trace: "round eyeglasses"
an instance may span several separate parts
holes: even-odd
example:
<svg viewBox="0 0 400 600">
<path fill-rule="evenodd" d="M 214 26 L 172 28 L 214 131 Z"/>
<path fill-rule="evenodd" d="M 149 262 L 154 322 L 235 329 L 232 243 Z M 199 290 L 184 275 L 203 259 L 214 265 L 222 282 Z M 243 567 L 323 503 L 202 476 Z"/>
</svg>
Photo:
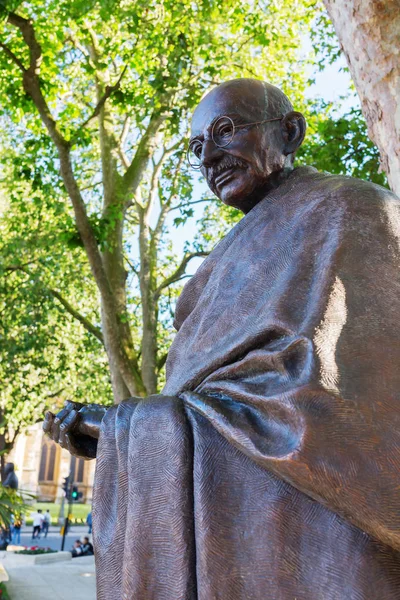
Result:
<svg viewBox="0 0 400 600">
<path fill-rule="evenodd" d="M 237 125 L 235 125 L 232 119 L 228 116 L 221 116 L 214 123 L 211 130 L 211 138 L 216 147 L 221 148 L 227 147 L 232 141 L 235 135 L 237 129 L 274 121 L 281 121 L 283 117 L 270 119 Z M 190 143 L 187 152 L 187 161 L 192 168 L 197 170 L 201 169 L 203 163 L 202 158 L 203 142 L 197 139 L 193 139 Z"/>
</svg>

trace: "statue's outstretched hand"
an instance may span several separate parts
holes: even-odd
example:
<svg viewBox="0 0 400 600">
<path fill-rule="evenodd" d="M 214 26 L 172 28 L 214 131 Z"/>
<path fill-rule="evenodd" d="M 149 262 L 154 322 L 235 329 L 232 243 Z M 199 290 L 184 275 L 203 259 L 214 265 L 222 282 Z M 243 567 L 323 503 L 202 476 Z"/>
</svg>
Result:
<svg viewBox="0 0 400 600">
<path fill-rule="evenodd" d="M 79 403 L 68 401 L 65 404 L 63 409 L 56 415 L 49 411 L 46 414 L 43 426 L 43 431 L 52 439 L 62 447 L 67 449 L 70 453 L 78 457 L 87 458 L 95 458 L 96 454 L 101 422 L 108 408 L 96 404 L 86 405 Z"/>
</svg>

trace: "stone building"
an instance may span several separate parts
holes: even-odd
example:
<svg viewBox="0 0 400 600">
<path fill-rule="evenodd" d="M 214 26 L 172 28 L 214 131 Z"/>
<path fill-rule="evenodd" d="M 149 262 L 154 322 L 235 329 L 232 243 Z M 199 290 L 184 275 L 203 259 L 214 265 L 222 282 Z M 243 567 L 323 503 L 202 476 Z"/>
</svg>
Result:
<svg viewBox="0 0 400 600">
<path fill-rule="evenodd" d="M 19 481 L 19 489 L 30 492 L 36 496 L 37 501 L 60 502 L 64 494 L 62 487 L 65 478 L 71 473 L 73 480 L 79 491 L 83 493 L 81 501 L 90 504 L 92 500 L 95 460 L 87 461 L 73 457 L 65 450 L 60 447 L 42 433 L 42 424 L 38 423 L 27 429 L 25 433 L 18 435 L 14 448 L 8 456 L 7 461 L 15 463 L 15 471 Z"/>
</svg>

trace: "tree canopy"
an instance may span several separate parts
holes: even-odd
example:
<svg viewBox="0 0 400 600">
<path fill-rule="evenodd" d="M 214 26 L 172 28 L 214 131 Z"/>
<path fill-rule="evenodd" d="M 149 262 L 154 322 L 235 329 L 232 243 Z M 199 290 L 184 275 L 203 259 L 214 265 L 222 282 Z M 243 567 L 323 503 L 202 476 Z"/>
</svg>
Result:
<svg viewBox="0 0 400 600">
<path fill-rule="evenodd" d="M 146 2 L 142 1 L 37 1 L 4 3 L 0 28 L 0 117 L 3 133 L 0 143 L 1 182 L 0 303 L 1 364 L 4 386 L 0 401 L 10 424 L 37 418 L 46 404 L 70 397 L 87 401 L 118 401 L 127 396 L 156 393 L 163 381 L 163 368 L 171 339 L 174 304 L 192 258 L 205 256 L 238 214 L 210 200 L 187 167 L 185 153 L 190 113 L 208 88 L 227 79 L 240 76 L 252 76 L 270 81 L 284 90 L 300 110 L 305 110 L 310 124 L 310 137 L 298 158 L 323 169 L 379 179 L 375 149 L 365 136 L 365 127 L 358 112 L 339 119 L 325 107 L 305 101 L 306 59 L 301 52 L 304 36 L 308 35 L 321 8 L 313 1 L 289 2 L 218 0 Z M 177 228 L 196 219 L 198 233 L 185 243 L 180 256 L 174 246 Z"/>
</svg>

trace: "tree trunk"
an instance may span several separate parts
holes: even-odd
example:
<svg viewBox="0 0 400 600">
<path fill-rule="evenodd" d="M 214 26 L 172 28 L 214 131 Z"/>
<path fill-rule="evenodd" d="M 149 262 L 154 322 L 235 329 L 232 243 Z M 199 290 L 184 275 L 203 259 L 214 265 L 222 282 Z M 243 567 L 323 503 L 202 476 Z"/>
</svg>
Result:
<svg viewBox="0 0 400 600">
<path fill-rule="evenodd" d="M 125 354 L 138 373 L 136 357 L 128 317 L 126 291 L 126 273 L 123 260 L 123 219 L 117 221 L 107 237 L 109 243 L 111 247 L 102 253 L 103 265 L 112 289 L 117 307 L 119 320 L 117 330 L 114 323 L 110 322 L 102 305 L 102 328 L 109 361 L 114 398 L 114 402 L 118 403 L 132 395 L 132 391 L 128 388 L 124 377 L 121 372 L 112 350 L 108 351 L 108 345 L 112 336 L 117 337 L 123 348 Z M 145 389 L 141 380 L 137 379 L 134 395 L 145 395 Z"/>
<path fill-rule="evenodd" d="M 112 349 L 112 345 L 110 341 L 110 337 L 115 334 L 113 330 L 112 324 L 110 324 L 101 301 L 101 307 L 102 329 L 104 340 L 104 344 L 106 349 L 110 371 L 111 382 L 114 400 L 115 403 L 117 404 L 123 400 L 129 398 L 131 395 L 129 390 L 125 383 L 124 379 L 119 368 L 118 362 L 115 359 L 115 354 Z"/>
<path fill-rule="evenodd" d="M 123 255 L 123 241 L 124 205 L 123 194 L 121 190 L 121 178 L 117 170 L 116 145 L 112 115 L 107 105 L 103 105 L 99 113 L 99 127 L 102 169 L 103 188 L 104 192 L 102 217 L 105 231 L 105 248 L 101 254 L 102 264 L 111 289 L 116 307 L 117 324 L 110 319 L 102 296 L 101 303 L 102 329 L 109 362 L 114 399 L 116 404 L 133 395 L 141 395 L 145 392 L 143 384 L 137 376 L 134 389 L 122 371 L 112 346 L 118 345 L 122 346 L 123 351 L 134 371 L 138 372 L 137 364 L 130 327 L 128 321 L 126 290 L 126 274 Z M 97 101 L 100 101 L 105 91 L 104 86 L 97 83 Z"/>
<path fill-rule="evenodd" d="M 367 123 L 369 136 L 379 149 L 381 158 L 381 168 L 387 175 L 390 188 L 400 197 L 400 0 L 323 0 L 327 9 L 346 57 L 353 80 L 361 101 L 362 111 Z"/>
<path fill-rule="evenodd" d="M 5 433 L 1 434 L 0 435 L 0 453 L 1 451 L 0 458 L 0 475 L 1 483 L 5 482 L 4 481 L 5 458 L 6 443 L 5 438 Z"/>
<path fill-rule="evenodd" d="M 142 321 L 143 325 L 142 338 L 142 369 L 141 367 L 142 378 L 148 395 L 155 394 L 157 389 L 157 302 L 154 296 L 155 288 L 155 271 L 156 257 L 155 250 L 151 248 L 150 239 L 150 230 L 145 211 L 141 211 L 139 217 L 139 237 L 140 259 L 140 271 L 139 275 L 142 309 Z"/>
</svg>

